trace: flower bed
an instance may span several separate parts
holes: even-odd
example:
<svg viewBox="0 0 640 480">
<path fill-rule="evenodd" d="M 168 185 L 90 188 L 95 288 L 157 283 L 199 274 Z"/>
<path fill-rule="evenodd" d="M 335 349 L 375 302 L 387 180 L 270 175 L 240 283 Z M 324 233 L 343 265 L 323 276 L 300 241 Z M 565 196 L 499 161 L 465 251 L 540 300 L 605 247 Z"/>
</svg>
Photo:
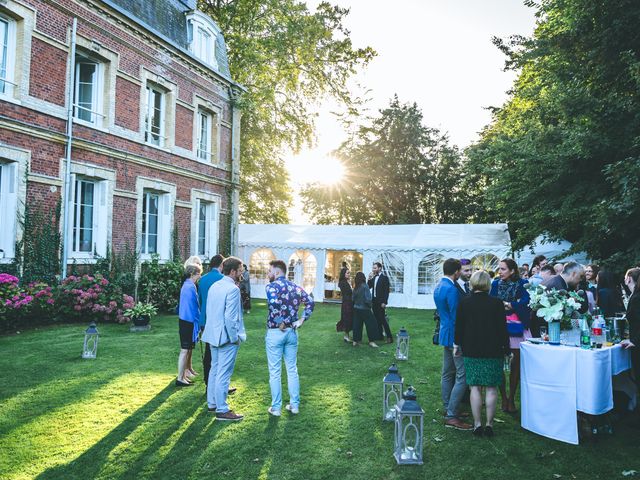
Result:
<svg viewBox="0 0 640 480">
<path fill-rule="evenodd" d="M 8 330 L 31 324 L 47 324 L 57 320 L 98 321 L 125 323 L 129 320 L 124 314 L 125 310 L 132 308 L 135 304 L 134 299 L 130 296 L 122 293 L 121 289 L 100 275 L 69 276 L 59 285 L 51 286 L 41 282 L 37 282 L 21 285 L 18 278 L 3 272 L 0 276 L 0 330 Z"/>
<path fill-rule="evenodd" d="M 123 315 L 124 311 L 134 306 L 134 301 L 131 296 L 122 294 L 121 290 L 101 275 L 95 275 L 69 276 L 60 284 L 58 301 L 60 314 L 66 318 L 90 321 L 112 321 L 124 324 L 128 319 Z"/>
</svg>

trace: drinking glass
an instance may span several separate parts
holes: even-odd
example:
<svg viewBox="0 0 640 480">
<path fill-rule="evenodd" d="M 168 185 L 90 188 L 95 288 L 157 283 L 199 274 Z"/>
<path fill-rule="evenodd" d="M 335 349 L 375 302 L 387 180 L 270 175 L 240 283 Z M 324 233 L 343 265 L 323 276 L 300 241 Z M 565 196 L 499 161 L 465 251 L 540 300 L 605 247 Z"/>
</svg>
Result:
<svg viewBox="0 0 640 480">
<path fill-rule="evenodd" d="M 545 326 L 541 326 L 540 329 L 540 337 L 542 341 L 548 342 L 549 339 L 548 334 L 548 328 Z"/>
</svg>

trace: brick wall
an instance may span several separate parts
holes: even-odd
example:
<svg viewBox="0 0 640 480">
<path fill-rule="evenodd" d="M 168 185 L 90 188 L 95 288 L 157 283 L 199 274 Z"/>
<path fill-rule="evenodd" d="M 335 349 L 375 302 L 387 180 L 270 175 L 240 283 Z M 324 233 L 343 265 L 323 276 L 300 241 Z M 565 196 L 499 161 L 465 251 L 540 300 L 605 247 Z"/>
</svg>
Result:
<svg viewBox="0 0 640 480">
<path fill-rule="evenodd" d="M 116 79 L 116 92 L 115 115 L 115 124 L 132 131 L 138 131 L 140 127 L 140 86 L 119 76 Z"/>
<path fill-rule="evenodd" d="M 67 53 L 36 38 L 35 37 L 32 41 L 29 94 L 34 97 L 63 107 L 65 103 L 65 93 L 67 62 Z"/>
<path fill-rule="evenodd" d="M 209 181 L 208 176 L 227 181 L 231 175 L 225 169 L 140 143 L 140 85 L 129 78 L 141 79 L 141 68 L 154 72 L 176 86 L 177 99 L 194 106 L 195 95 L 222 107 L 224 121 L 229 121 L 231 111 L 223 80 L 213 81 L 177 56 L 172 56 L 149 40 L 148 34 L 143 38 L 119 22 L 100 12 L 104 2 L 95 2 L 96 8 L 88 8 L 76 0 L 60 0 L 56 3 L 42 0 L 23 0 L 36 10 L 36 31 L 33 35 L 30 56 L 29 96 L 40 103 L 30 105 L 29 98 L 20 105 L 0 100 L 0 113 L 8 127 L 0 129 L 0 139 L 5 144 L 31 152 L 30 172 L 42 176 L 28 181 L 26 202 L 31 207 L 54 209 L 61 196 L 61 181 L 60 160 L 65 157 L 66 127 L 65 106 L 66 74 L 68 54 L 63 47 L 69 43 L 68 32 L 74 15 L 78 18 L 78 35 L 118 54 L 118 64 L 109 66 L 116 72 L 115 87 L 115 107 L 113 124 L 135 133 L 131 139 L 109 130 L 94 128 L 77 123 L 73 126 L 74 146 L 71 160 L 116 171 L 115 190 L 127 192 L 113 197 L 112 248 L 116 251 L 135 247 L 136 209 L 137 199 L 126 197 L 136 192 L 136 179 L 141 176 L 176 185 L 176 200 L 190 203 L 192 188 L 220 195 L 222 211 L 228 209 L 229 187 Z M 193 149 L 194 113 L 179 103 L 175 107 L 175 145 L 189 151 Z M 176 206 L 174 216 L 180 237 L 178 242 L 182 257 L 190 255 L 191 223 L 191 208 Z M 229 124 L 220 127 L 222 164 L 230 162 L 231 138 Z M 225 243 L 227 223 L 225 215 L 221 214 L 219 243 L 229 251 Z M 51 108 L 39 108 L 44 101 Z"/>
<path fill-rule="evenodd" d="M 180 105 L 177 105 L 176 110 L 176 122 L 175 145 L 190 150 L 193 148 L 193 140 L 194 116 L 192 112 L 186 108 Z"/>
</svg>

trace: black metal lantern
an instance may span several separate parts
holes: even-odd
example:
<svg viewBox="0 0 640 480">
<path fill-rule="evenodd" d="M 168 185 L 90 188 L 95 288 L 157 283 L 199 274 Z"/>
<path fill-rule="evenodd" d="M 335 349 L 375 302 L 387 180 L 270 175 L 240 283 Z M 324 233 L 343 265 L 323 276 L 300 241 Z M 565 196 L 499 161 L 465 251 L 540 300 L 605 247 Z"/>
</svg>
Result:
<svg viewBox="0 0 640 480">
<path fill-rule="evenodd" d="M 406 329 L 403 326 L 399 331 L 397 335 L 397 343 L 395 357 L 398 360 L 408 360 L 409 356 L 409 335 Z"/>
<path fill-rule="evenodd" d="M 396 414 L 395 406 L 402 396 L 403 388 L 403 378 L 400 376 L 397 365 L 394 363 L 389 367 L 388 372 L 383 379 L 383 421 L 394 421 Z"/>
<path fill-rule="evenodd" d="M 410 385 L 396 406 L 396 410 L 394 444 L 394 456 L 398 464 L 416 464 L 421 465 L 423 462 L 423 435 L 424 411 L 417 402 L 415 389 Z"/>
<path fill-rule="evenodd" d="M 82 356 L 83 359 L 95 359 L 97 355 L 99 333 L 94 322 L 92 322 L 86 330 L 84 337 L 84 342 Z"/>
</svg>

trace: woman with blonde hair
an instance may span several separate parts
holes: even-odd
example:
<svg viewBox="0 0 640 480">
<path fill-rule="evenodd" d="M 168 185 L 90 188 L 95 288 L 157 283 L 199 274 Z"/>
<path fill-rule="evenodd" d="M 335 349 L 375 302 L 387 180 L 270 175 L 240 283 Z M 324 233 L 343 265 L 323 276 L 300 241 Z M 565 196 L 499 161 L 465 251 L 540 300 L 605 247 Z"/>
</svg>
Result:
<svg viewBox="0 0 640 480">
<path fill-rule="evenodd" d="M 192 352 L 198 337 L 199 331 L 200 309 L 196 284 L 202 273 L 202 266 L 195 264 L 188 264 L 185 268 L 185 275 L 187 277 L 182 286 L 180 294 L 180 299 L 178 312 L 179 318 L 179 328 L 180 344 L 181 348 L 178 361 L 178 376 L 175 383 L 179 387 L 191 386 L 190 378 L 196 375 L 192 367 Z"/>
<path fill-rule="evenodd" d="M 184 262 L 184 266 L 185 270 L 189 265 L 198 265 L 202 268 L 202 261 L 200 257 L 196 255 L 192 255 Z"/>
<path fill-rule="evenodd" d="M 507 331 L 504 305 L 500 299 L 489 296 L 492 280 L 486 271 L 477 271 L 471 276 L 470 283 L 472 294 L 460 299 L 456 318 L 454 356 L 463 355 L 466 378 L 466 382 L 470 387 L 471 394 L 470 398 L 474 424 L 473 435 L 493 437 L 493 423 L 497 402 L 497 387 L 503 384 L 503 374 L 504 356 L 509 353 L 509 336 Z M 481 387 L 486 388 L 485 398 L 486 410 L 486 427 L 482 427 L 482 402 Z"/>
</svg>

